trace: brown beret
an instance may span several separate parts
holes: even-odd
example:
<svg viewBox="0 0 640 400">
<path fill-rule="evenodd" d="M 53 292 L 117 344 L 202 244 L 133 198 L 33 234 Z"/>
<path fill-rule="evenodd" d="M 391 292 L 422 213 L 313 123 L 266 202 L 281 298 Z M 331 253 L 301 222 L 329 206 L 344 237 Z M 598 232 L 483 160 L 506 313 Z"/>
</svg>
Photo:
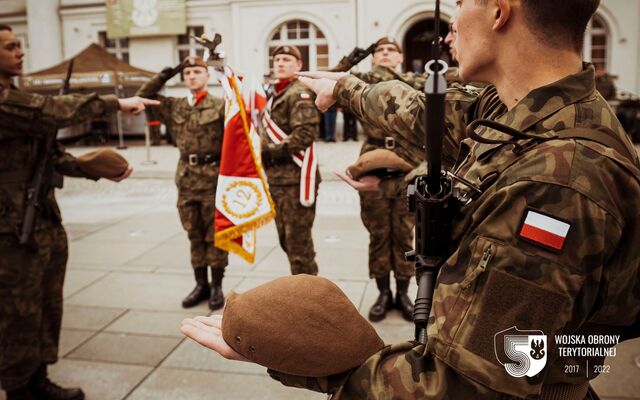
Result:
<svg viewBox="0 0 640 400">
<path fill-rule="evenodd" d="M 226 343 L 236 351 L 252 361 L 273 370 L 283 373 L 309 377 L 323 377 L 346 371 L 359 365 L 382 348 L 384 344 L 374 329 L 360 314 L 344 293 L 333 283 L 325 278 L 303 274 L 278 278 L 241 294 L 231 293 L 225 305 L 222 322 L 222 335 Z"/>
<path fill-rule="evenodd" d="M 115 178 L 121 176 L 127 169 L 129 165 L 126 159 L 112 149 L 102 149 L 82 155 L 77 158 L 77 163 L 80 169 L 88 175 L 93 177 L 102 178 Z"/>
<path fill-rule="evenodd" d="M 349 166 L 347 171 L 353 179 L 359 179 L 366 175 L 379 175 L 381 171 L 387 173 L 400 172 L 407 173 L 413 169 L 411 165 L 396 154 L 393 151 L 385 149 L 378 149 L 364 153 L 360 156 L 356 163 Z"/>
<path fill-rule="evenodd" d="M 198 66 L 201 67 L 208 68 L 207 64 L 201 57 L 197 56 L 188 56 L 183 60 L 183 64 L 185 68 Z"/>
<path fill-rule="evenodd" d="M 279 46 L 274 49 L 272 53 L 273 58 L 274 56 L 281 54 L 287 54 L 295 57 L 296 59 L 301 60 L 302 56 L 300 51 L 296 46 L 288 45 L 282 45 L 284 46 Z"/>
<path fill-rule="evenodd" d="M 376 44 L 376 48 L 382 45 L 389 44 L 393 45 L 397 48 L 398 52 L 402 53 L 402 49 L 398 42 L 395 39 L 391 37 L 386 36 L 381 38 L 374 44 Z"/>
</svg>

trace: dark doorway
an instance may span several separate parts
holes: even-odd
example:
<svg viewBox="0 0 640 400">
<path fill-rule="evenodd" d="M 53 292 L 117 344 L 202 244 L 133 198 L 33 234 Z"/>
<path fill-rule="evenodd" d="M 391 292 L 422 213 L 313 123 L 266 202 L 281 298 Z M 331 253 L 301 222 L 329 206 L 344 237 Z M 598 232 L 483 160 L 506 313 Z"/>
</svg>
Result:
<svg viewBox="0 0 640 400">
<path fill-rule="evenodd" d="M 434 36 L 434 18 L 427 18 L 416 23 L 408 30 L 404 38 L 403 44 L 404 54 L 404 71 L 421 73 L 424 72 L 424 65 L 432 56 L 432 43 Z M 440 36 L 444 39 L 449 31 L 449 26 L 447 21 L 441 19 L 440 28 Z M 442 58 L 451 66 L 455 64 L 451 62 L 449 52 L 449 47 L 444 44 Z"/>
</svg>

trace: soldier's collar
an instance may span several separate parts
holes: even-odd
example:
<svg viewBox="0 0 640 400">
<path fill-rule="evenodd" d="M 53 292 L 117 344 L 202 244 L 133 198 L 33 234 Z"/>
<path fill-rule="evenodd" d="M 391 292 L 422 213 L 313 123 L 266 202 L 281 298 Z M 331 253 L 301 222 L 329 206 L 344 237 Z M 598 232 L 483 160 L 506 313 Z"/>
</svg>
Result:
<svg viewBox="0 0 640 400">
<path fill-rule="evenodd" d="M 582 71 L 576 74 L 568 76 L 558 81 L 542 87 L 533 90 L 512 109 L 499 118 L 498 121 L 521 131 L 525 131 L 529 129 L 540 121 L 546 118 L 569 105 L 577 103 L 586 98 L 592 95 L 595 90 L 595 71 L 593 65 L 584 63 Z"/>
<path fill-rule="evenodd" d="M 280 95 L 281 94 L 289 87 L 291 83 L 293 83 L 295 79 L 291 78 L 292 79 L 288 79 L 280 80 L 274 84 L 274 92 L 276 96 Z"/>
</svg>

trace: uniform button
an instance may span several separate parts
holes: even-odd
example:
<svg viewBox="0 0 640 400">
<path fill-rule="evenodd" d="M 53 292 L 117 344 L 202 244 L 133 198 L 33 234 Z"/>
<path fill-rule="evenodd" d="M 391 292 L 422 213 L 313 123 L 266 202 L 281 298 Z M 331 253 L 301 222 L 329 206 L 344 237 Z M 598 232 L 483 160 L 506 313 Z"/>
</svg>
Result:
<svg viewBox="0 0 640 400">
<path fill-rule="evenodd" d="M 237 336 L 235 340 L 237 344 L 241 343 L 241 337 L 239 336 Z"/>
<path fill-rule="evenodd" d="M 254 346 L 251 346 L 250 348 L 250 352 L 253 353 L 255 353 L 256 350 Z"/>
</svg>

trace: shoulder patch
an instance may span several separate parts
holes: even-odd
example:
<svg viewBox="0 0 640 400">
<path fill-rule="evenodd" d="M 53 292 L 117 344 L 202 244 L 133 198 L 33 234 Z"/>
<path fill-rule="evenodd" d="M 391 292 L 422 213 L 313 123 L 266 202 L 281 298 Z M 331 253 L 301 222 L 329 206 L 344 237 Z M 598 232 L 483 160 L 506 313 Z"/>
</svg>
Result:
<svg viewBox="0 0 640 400">
<path fill-rule="evenodd" d="M 547 215 L 531 209 L 527 209 L 524 213 L 521 225 L 518 231 L 518 237 L 525 241 L 552 251 L 559 253 L 563 250 L 569 232 L 572 224 L 553 216 Z"/>
<path fill-rule="evenodd" d="M 301 93 L 300 94 L 300 98 L 306 100 L 311 99 L 311 95 L 309 93 L 303 92 Z"/>
</svg>

